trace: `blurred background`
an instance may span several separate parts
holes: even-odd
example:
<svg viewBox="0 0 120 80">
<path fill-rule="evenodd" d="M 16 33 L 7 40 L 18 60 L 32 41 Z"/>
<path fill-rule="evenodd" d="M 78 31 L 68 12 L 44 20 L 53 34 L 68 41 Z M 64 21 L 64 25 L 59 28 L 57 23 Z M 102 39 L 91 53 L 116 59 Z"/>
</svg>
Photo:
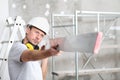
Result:
<svg viewBox="0 0 120 80">
<path fill-rule="evenodd" d="M 49 58 L 47 80 L 120 80 L 120 62 L 119 64 L 120 58 L 120 49 L 119 51 L 120 45 L 120 0 L 1 0 L 0 3 L 0 31 L 1 35 L 0 40 L 0 80 L 9 80 L 8 70 L 7 69 L 7 65 L 2 64 L 7 62 L 7 54 L 5 54 L 7 50 L 8 42 L 10 39 L 13 27 L 8 26 L 6 22 L 6 20 L 10 17 L 14 18 L 13 19 L 17 16 L 21 16 L 23 20 L 24 20 L 26 24 L 32 17 L 41 16 L 47 17 L 51 26 L 50 37 L 63 37 L 75 35 L 77 30 L 77 34 L 80 34 L 94 32 L 103 32 L 103 36 L 102 43 L 100 49 L 100 51 L 96 54 L 92 53 L 76 52 L 64 52 L 62 55 Z M 14 39 L 17 40 L 21 39 L 19 32 Z"/>
</svg>

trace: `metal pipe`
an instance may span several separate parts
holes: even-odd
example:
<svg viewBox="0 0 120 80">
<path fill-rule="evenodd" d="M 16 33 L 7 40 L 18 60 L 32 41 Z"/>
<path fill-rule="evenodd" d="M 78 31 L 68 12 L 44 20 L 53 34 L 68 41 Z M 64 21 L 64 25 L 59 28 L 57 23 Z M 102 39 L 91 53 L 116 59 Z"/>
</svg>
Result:
<svg viewBox="0 0 120 80">
<path fill-rule="evenodd" d="M 116 15 L 120 15 L 120 12 L 105 12 L 93 11 L 81 11 L 81 13 L 85 13 L 92 14 L 111 14 Z"/>
<path fill-rule="evenodd" d="M 54 63 L 54 57 L 52 55 L 52 71 L 53 73 L 55 68 Z M 54 16 L 52 16 L 51 22 L 52 22 L 51 26 L 54 26 Z M 52 37 L 53 39 L 55 35 L 54 32 L 54 28 L 50 28 L 52 29 Z M 54 75 L 52 75 L 52 80 L 55 80 Z"/>
<path fill-rule="evenodd" d="M 85 69 L 86 65 L 87 67 L 88 61 L 89 63 L 93 68 L 94 69 L 96 68 L 94 66 L 90 61 L 92 59 L 93 55 L 89 56 L 89 58 L 84 54 L 86 53 L 83 53 L 86 60 L 87 60 L 85 64 L 82 68 L 83 69 Z M 98 73 L 98 77 L 99 76 L 101 80 L 104 80 L 102 76 Z"/>
<path fill-rule="evenodd" d="M 78 52 L 75 52 L 75 68 L 76 80 L 80 80 L 77 78 L 79 77 L 78 72 L 79 69 L 77 68 L 79 67 L 78 62 Z M 77 13 L 78 15 L 79 11 L 76 11 L 75 14 L 75 35 L 78 35 L 78 18 Z"/>
<path fill-rule="evenodd" d="M 100 30 L 100 14 L 98 12 L 97 17 L 97 24 L 98 24 L 97 28 L 97 32 L 101 31 Z"/>
<path fill-rule="evenodd" d="M 54 28 L 66 27 L 71 27 L 76 26 L 74 24 L 72 25 L 64 25 L 52 26 Z"/>
<path fill-rule="evenodd" d="M 91 75 L 101 73 L 111 73 L 120 72 L 120 68 L 104 68 L 102 69 L 87 69 L 78 71 L 78 75 Z M 69 76 L 73 76 L 77 75 L 73 72 L 75 71 L 56 71 L 58 72 L 53 72 L 57 74 L 57 76 L 64 75 Z"/>
</svg>

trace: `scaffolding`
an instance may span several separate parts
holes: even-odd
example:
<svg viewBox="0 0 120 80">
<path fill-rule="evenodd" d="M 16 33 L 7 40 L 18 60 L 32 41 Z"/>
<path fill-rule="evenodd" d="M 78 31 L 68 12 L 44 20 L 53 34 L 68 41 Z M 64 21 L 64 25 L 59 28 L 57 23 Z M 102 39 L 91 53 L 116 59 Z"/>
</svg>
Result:
<svg viewBox="0 0 120 80">
<path fill-rule="evenodd" d="M 64 36 L 75 35 L 82 34 L 79 31 L 79 26 L 80 22 L 84 19 L 80 17 L 94 17 L 96 18 L 95 22 L 97 23 L 97 28 L 95 27 L 91 28 L 91 31 L 97 31 L 97 32 L 101 31 L 104 33 L 103 41 L 104 43 L 105 38 L 108 37 L 112 39 L 116 38 L 115 37 L 115 35 L 109 35 L 110 30 L 119 30 L 119 26 L 117 27 L 116 28 L 116 23 L 119 19 L 120 13 L 114 12 L 103 12 L 85 11 L 76 11 L 73 15 L 59 14 L 53 14 L 51 19 L 52 23 L 52 28 L 51 32 L 52 34 L 52 38 L 58 37 L 60 36 Z M 74 54 L 72 53 L 74 56 L 70 57 L 74 59 L 74 69 L 72 70 L 67 71 L 65 70 L 62 71 L 56 70 L 56 66 L 55 64 L 56 58 L 54 57 L 52 57 L 52 79 L 55 80 L 56 80 L 55 77 L 64 76 L 75 76 L 75 80 L 79 80 L 79 76 L 97 74 L 101 80 L 105 80 L 104 79 L 100 73 L 111 73 L 120 72 L 120 68 L 106 68 L 96 69 L 95 65 L 90 61 L 94 58 L 94 54 L 90 53 L 75 52 Z M 13 36 L 11 36 L 9 41 L 1 41 L 0 39 L 0 44 L 8 43 L 6 50 L 1 50 L 1 54 L 5 53 L 4 56 L 0 56 L 0 61 L 3 63 L 0 66 L 0 80 L 7 80 L 9 79 L 5 78 L 6 76 L 5 72 L 4 72 L 7 67 L 6 65 L 7 63 L 7 59 L 8 53 L 14 41 L 15 33 L 18 31 L 14 30 L 19 28 L 21 32 L 22 35 L 23 33 L 22 37 L 24 36 L 23 31 L 20 26 L 24 26 L 19 24 L 15 23 L 13 27 L 14 27 L 11 34 L 12 35 L 13 33 Z M 103 21 L 103 22 L 106 27 L 106 20 L 109 20 L 110 22 L 109 28 L 108 26 L 107 29 L 103 30 L 101 29 L 101 25 L 100 22 Z M 107 45 L 101 46 L 101 50 L 103 48 L 119 48 L 120 46 L 119 44 L 115 44 L 111 45 Z M 79 56 L 81 53 L 85 60 L 85 63 L 83 65 L 79 65 L 80 62 L 79 57 Z M 89 63 L 91 65 L 93 69 L 86 69 L 86 68 Z M 61 19 L 55 19 L 56 17 L 66 17 L 64 18 L 62 19 L 63 21 L 62 23 Z M 64 31 L 68 33 L 66 34 L 62 34 L 60 33 Z M 67 20 L 65 19 L 66 18 L 70 21 L 67 22 Z M 62 24 L 64 22 L 68 24 Z M 107 18 L 107 19 L 104 17 L 105 15 Z M 55 32 L 58 31 L 59 33 Z M 2 47 L 1 49 L 3 49 Z M 101 18 L 102 16 L 102 19 Z M 61 29 L 58 29 L 59 28 Z"/>
<path fill-rule="evenodd" d="M 119 30 L 119 25 L 117 28 L 115 24 L 119 20 L 120 14 L 119 12 L 105 12 L 89 11 L 78 11 L 77 9 L 73 15 L 69 14 L 52 14 L 52 19 L 51 17 L 52 25 L 51 23 L 52 27 L 52 31 L 51 31 L 53 39 L 54 38 L 59 36 L 55 36 L 58 35 L 58 33 L 54 31 L 58 29 L 56 28 L 62 28 L 60 27 L 64 28 L 64 29 L 68 34 L 67 36 L 72 35 L 76 35 L 80 34 L 79 31 L 79 22 L 81 22 L 83 18 L 81 17 L 94 17 L 96 18 L 97 28 L 96 27 L 93 29 L 94 33 L 95 31 L 98 32 L 100 31 L 103 32 L 104 35 L 102 41 L 103 42 L 107 36 L 108 37 L 114 39 L 115 37 L 115 35 L 109 35 L 110 30 Z M 86 61 L 84 65 L 83 63 L 83 66 L 79 67 L 79 52 L 75 52 L 75 57 L 74 55 L 75 62 L 74 60 L 75 66 L 74 64 L 75 68 L 75 69 L 71 71 L 65 71 L 67 70 L 60 71 L 54 70 L 56 69 L 55 62 L 55 57 L 52 57 L 52 79 L 55 80 L 55 76 L 59 77 L 60 76 L 75 76 L 75 80 L 79 80 L 79 76 L 82 75 L 88 75 L 97 74 L 101 80 L 105 80 L 104 79 L 101 75 L 100 73 L 111 73 L 120 72 L 120 68 L 106 68 L 96 69 L 94 65 L 92 64 L 90 60 L 93 59 L 94 55 L 94 54 L 85 53 L 81 52 L 81 53 L 84 57 Z M 112 45 L 107 45 L 101 46 L 101 50 L 103 48 L 119 48 L 119 43 L 118 45 L 114 44 Z M 102 27 L 101 25 L 100 22 L 102 21 L 104 26 L 103 27 L 105 27 L 108 20 L 110 22 L 109 24 L 109 28 L 108 26 L 107 29 L 102 30 L 101 27 Z M 69 21 L 71 21 L 71 23 L 66 25 L 65 23 L 64 25 L 65 19 L 67 17 Z M 86 68 L 89 63 L 91 65 L 93 69 L 84 69 Z M 66 28 L 66 27 L 70 27 L 72 30 L 69 32 Z M 58 19 L 54 19 L 57 17 L 59 17 Z M 63 19 L 60 17 L 66 17 Z M 61 36 L 65 36 L 67 35 L 65 34 Z M 60 19 L 60 18 L 63 20 L 63 24 L 62 21 Z M 69 33 L 72 31 L 72 34 Z M 61 25 L 59 23 L 60 21 Z M 59 30 L 58 32 L 60 33 Z M 71 20 L 69 20 L 70 18 Z"/>
</svg>

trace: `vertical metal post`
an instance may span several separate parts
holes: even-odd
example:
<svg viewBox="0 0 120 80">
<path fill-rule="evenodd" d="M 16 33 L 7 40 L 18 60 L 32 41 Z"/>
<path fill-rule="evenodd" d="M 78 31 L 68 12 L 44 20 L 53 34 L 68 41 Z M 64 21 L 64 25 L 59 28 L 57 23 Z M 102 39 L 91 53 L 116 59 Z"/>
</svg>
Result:
<svg viewBox="0 0 120 80">
<path fill-rule="evenodd" d="M 97 22 L 98 26 L 97 24 L 98 28 L 97 26 L 97 32 L 101 31 L 100 30 L 100 14 L 98 12 L 97 17 Z"/>
<path fill-rule="evenodd" d="M 51 28 L 52 38 L 54 38 L 54 34 L 55 36 L 54 32 L 55 34 L 54 29 L 52 26 L 54 26 L 54 13 L 52 16 L 51 23 L 52 21 Z M 52 56 L 52 72 L 53 72 L 55 67 L 54 64 L 54 56 Z M 52 80 L 55 80 L 53 73 L 52 75 Z"/>
<path fill-rule="evenodd" d="M 75 70 L 76 80 L 78 80 L 79 75 L 78 74 L 78 69 L 79 71 L 78 66 L 79 68 L 78 61 L 78 52 L 75 52 Z M 77 16 L 78 12 L 77 10 L 75 13 L 75 35 L 78 35 L 78 14 Z"/>
</svg>

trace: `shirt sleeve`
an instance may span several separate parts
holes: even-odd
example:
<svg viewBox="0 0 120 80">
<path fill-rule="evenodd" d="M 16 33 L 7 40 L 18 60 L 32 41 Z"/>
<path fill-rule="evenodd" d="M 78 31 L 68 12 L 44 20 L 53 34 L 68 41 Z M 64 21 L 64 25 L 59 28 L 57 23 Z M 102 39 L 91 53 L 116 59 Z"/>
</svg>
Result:
<svg viewBox="0 0 120 80">
<path fill-rule="evenodd" d="M 14 43 L 12 47 L 11 48 L 10 52 L 9 53 L 9 59 L 13 60 L 14 61 L 21 62 L 20 59 L 20 57 L 23 52 L 24 51 L 28 48 L 23 44 L 19 42 L 20 43 Z"/>
</svg>

